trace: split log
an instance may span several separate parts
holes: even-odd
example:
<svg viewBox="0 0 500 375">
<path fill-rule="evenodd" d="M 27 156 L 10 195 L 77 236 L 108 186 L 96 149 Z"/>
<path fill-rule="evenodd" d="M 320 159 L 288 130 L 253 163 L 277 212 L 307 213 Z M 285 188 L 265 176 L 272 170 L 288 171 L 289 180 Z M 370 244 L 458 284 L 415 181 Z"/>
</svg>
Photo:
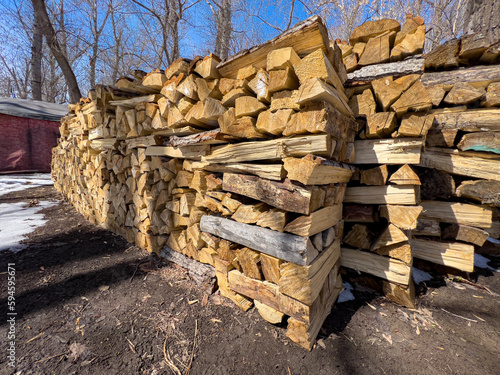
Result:
<svg viewBox="0 0 500 375">
<path fill-rule="evenodd" d="M 306 185 L 324 185 L 332 183 L 341 183 L 349 181 L 354 171 L 352 167 L 336 162 L 312 155 L 308 155 L 300 159 L 296 158 L 284 158 L 284 167 L 288 174 L 288 178 L 291 180 L 298 181 Z"/>
<path fill-rule="evenodd" d="M 487 90 L 485 96 L 481 102 L 481 106 L 485 107 L 489 107 L 500 106 L 500 84 L 499 82 L 495 82 L 488 85 Z"/>
<path fill-rule="evenodd" d="M 260 160 L 278 160 L 285 157 L 302 157 L 311 154 L 322 156 L 330 156 L 332 152 L 332 138 L 328 135 L 312 135 L 292 138 L 288 138 L 257 142 L 247 142 L 217 147 L 213 148 L 211 154 L 203 160 L 208 162 L 223 163 L 229 162 L 233 163 Z"/>
<path fill-rule="evenodd" d="M 453 239 L 459 241 L 470 243 L 479 246 L 483 246 L 485 242 L 489 237 L 489 233 L 484 230 L 477 228 L 469 226 L 458 224 L 453 224 L 443 229 L 442 234 L 442 239 Z"/>
<path fill-rule="evenodd" d="M 398 129 L 396 137 L 425 137 L 427 134 L 433 123 L 434 117 L 432 114 L 428 115 L 424 113 L 406 113 L 402 118 L 400 127 Z"/>
<path fill-rule="evenodd" d="M 460 186 L 456 190 L 456 196 L 480 202 L 481 204 L 485 204 L 500 207 L 500 182 L 491 180 L 478 180 L 476 181 L 463 181 Z"/>
<path fill-rule="evenodd" d="M 296 90 L 299 86 L 299 81 L 292 68 L 287 68 L 280 70 L 274 70 L 269 72 L 268 90 L 270 94 L 278 91 L 287 90 Z"/>
<path fill-rule="evenodd" d="M 377 79 L 388 76 L 392 76 L 396 77 L 414 74 L 420 74 L 423 68 L 424 62 L 423 58 L 418 57 L 403 61 L 367 66 L 348 74 L 348 79 L 346 82 L 346 88 L 356 83 L 363 82 L 370 82 Z"/>
<path fill-rule="evenodd" d="M 358 249 L 369 250 L 373 241 L 374 237 L 367 225 L 355 224 L 343 239 L 342 242 L 343 243 Z"/>
<path fill-rule="evenodd" d="M 464 134 L 461 139 L 457 146 L 458 149 L 464 151 L 470 150 L 477 151 L 491 152 L 496 154 L 500 154 L 500 132 L 478 132 L 474 133 Z"/>
<path fill-rule="evenodd" d="M 379 209 L 380 211 L 380 216 L 386 219 L 390 223 L 404 230 L 409 230 L 417 228 L 417 219 L 424 208 L 420 206 L 385 205 L 381 205 Z"/>
<path fill-rule="evenodd" d="M 492 224 L 493 209 L 488 207 L 468 204 L 438 201 L 422 201 L 420 205 L 424 208 L 419 218 L 426 219 L 437 220 L 444 223 L 469 225 L 480 228 L 490 228 Z"/>
<path fill-rule="evenodd" d="M 387 32 L 393 32 L 398 33 L 401 29 L 401 25 L 396 20 L 388 19 L 383 19 L 375 21 L 368 21 L 357 27 L 353 29 L 353 31 L 349 40 L 349 44 L 353 45 L 359 42 L 368 42 L 369 40 Z"/>
<path fill-rule="evenodd" d="M 408 238 L 404 232 L 396 226 L 394 224 L 390 223 L 387 228 L 380 233 L 373 243 L 370 249 L 371 251 L 375 251 L 380 248 L 389 246 L 408 241 Z"/>
<path fill-rule="evenodd" d="M 300 104 L 297 103 L 297 99 L 299 90 L 286 90 L 277 92 L 272 95 L 271 100 L 270 111 L 276 111 L 286 109 L 291 109 L 296 111 L 300 111 Z"/>
<path fill-rule="evenodd" d="M 266 68 L 267 62 L 267 56 L 271 51 L 293 46 L 293 48 L 299 56 L 304 56 L 320 48 L 326 52 L 329 47 L 328 33 L 319 16 L 314 16 L 297 24 L 292 28 L 265 43 L 240 52 L 222 61 L 217 67 L 220 73 L 224 77 L 235 78 L 239 69 L 251 64 L 257 68 Z"/>
<path fill-rule="evenodd" d="M 360 140 L 354 142 L 354 147 L 356 151 L 354 164 L 371 164 L 375 163 L 382 164 L 419 164 L 421 156 L 422 140 L 417 138 L 407 138 L 405 139 L 394 139 L 372 140 Z"/>
<path fill-rule="evenodd" d="M 406 241 L 401 242 L 397 243 L 387 246 L 379 248 L 373 251 L 379 255 L 386 256 L 403 261 L 406 264 L 412 266 L 412 262 L 411 245 Z"/>
<path fill-rule="evenodd" d="M 322 208 L 306 216 L 301 216 L 287 224 L 283 231 L 305 237 L 309 237 L 314 235 L 336 225 L 342 218 L 342 205 L 338 204 L 339 205 L 330 206 Z"/>
<path fill-rule="evenodd" d="M 287 334 L 286 332 L 287 337 L 300 346 L 308 350 L 313 348 L 317 336 L 327 316 L 329 315 L 333 305 L 334 304 L 343 288 L 342 280 L 336 269 L 333 269 L 330 273 L 328 279 L 323 286 L 319 296 L 313 304 L 312 308 L 314 312 L 310 319 L 310 323 L 307 324 L 297 319 L 292 317 L 288 319 Z"/>
<path fill-rule="evenodd" d="M 442 147 L 449 148 L 454 147 L 456 137 L 458 133 L 458 129 L 431 129 L 427 132 L 425 143 L 427 147 Z"/>
<path fill-rule="evenodd" d="M 411 243 L 412 249 L 412 253 L 415 258 L 426 260 L 434 263 L 443 265 L 458 269 L 467 272 L 472 272 L 474 269 L 474 247 L 475 246 L 456 242 L 444 242 L 432 241 L 421 239 L 412 239 Z"/>
<path fill-rule="evenodd" d="M 371 186 L 381 186 L 386 184 L 388 176 L 388 170 L 387 165 L 382 165 L 377 167 L 366 170 L 361 170 L 361 178 L 360 183 Z"/>
<path fill-rule="evenodd" d="M 292 47 L 287 47 L 283 48 L 277 49 L 268 53 L 266 63 L 266 70 L 269 72 L 275 70 L 279 70 L 286 69 L 287 67 L 292 69 L 300 62 L 300 58 Z"/>
<path fill-rule="evenodd" d="M 414 281 L 410 280 L 409 285 L 406 287 L 393 283 L 385 281 L 383 283 L 383 292 L 386 298 L 398 304 L 406 307 L 412 309 L 417 309 Z"/>
<path fill-rule="evenodd" d="M 267 179 L 281 181 L 287 174 L 282 164 L 260 164 L 238 163 L 233 163 L 221 164 L 206 162 L 192 162 L 192 169 L 201 169 L 213 172 L 230 173 L 246 173 L 255 175 Z"/>
<path fill-rule="evenodd" d="M 256 128 L 261 132 L 268 134 L 278 135 L 278 136 L 282 134 L 289 121 L 291 117 L 295 112 L 291 109 L 283 109 L 275 112 L 268 110 L 260 113 L 257 120 L 256 124 Z"/>
<path fill-rule="evenodd" d="M 232 241 L 280 259 L 300 265 L 308 265 L 317 257 L 318 253 L 308 238 L 282 233 L 252 225 L 240 223 L 227 219 L 211 216 L 203 216 L 200 223 L 200 227 L 202 231 L 210 233 L 227 240 Z"/>
<path fill-rule="evenodd" d="M 471 177 L 500 181 L 500 160 L 488 158 L 484 158 L 485 153 L 475 152 L 466 152 L 455 150 L 451 150 L 439 148 L 426 148 L 422 153 L 420 165 L 429 168 L 434 168 L 445 172 Z"/>
<path fill-rule="evenodd" d="M 342 248 L 340 261 L 342 266 L 371 274 L 372 275 L 394 282 L 401 284 L 406 285 L 410 282 L 411 268 L 410 266 L 401 261 L 383 256 L 377 254 L 344 248 Z"/>
<path fill-rule="evenodd" d="M 477 89 L 468 84 L 464 82 L 457 82 L 446 96 L 444 99 L 444 103 L 451 105 L 465 105 L 473 103 L 478 100 L 482 98 L 485 93 L 485 89 L 481 87 Z"/>
<path fill-rule="evenodd" d="M 321 197 L 324 199 L 324 193 L 317 186 L 309 187 L 303 187 L 294 184 L 289 181 L 281 182 L 271 181 L 252 176 L 225 173 L 223 179 L 223 190 L 243 195 L 269 204 L 273 206 L 287 211 L 299 213 L 307 215 L 322 206 Z"/>
<path fill-rule="evenodd" d="M 452 176 L 445 172 L 434 169 L 426 169 L 422 175 L 421 173 L 421 198 L 424 200 L 434 200 L 438 198 L 448 199 L 454 195 L 455 191 L 455 182 Z"/>
<path fill-rule="evenodd" d="M 389 32 L 369 39 L 359 60 L 358 63 L 360 66 L 364 66 L 385 63 L 390 61 L 390 51 L 391 41 L 393 42 L 397 32 Z"/>
<path fill-rule="evenodd" d="M 307 102 L 323 100 L 329 103 L 338 109 L 343 114 L 349 117 L 352 117 L 352 111 L 347 103 L 345 95 L 342 95 L 332 86 L 318 78 L 311 78 L 302 84 L 299 89 L 297 96 L 296 103 L 301 104 L 306 104 Z"/>
<path fill-rule="evenodd" d="M 334 68 L 321 49 L 315 51 L 304 57 L 296 64 L 293 67 L 297 76 L 300 81 L 301 85 L 304 85 L 309 79 L 318 78 L 330 84 L 336 89 L 338 94 L 342 99 L 343 101 L 347 102 L 348 100 L 344 93 L 344 87 Z"/>
<path fill-rule="evenodd" d="M 391 51 L 390 57 L 390 61 L 400 61 L 407 57 L 419 54 L 421 54 L 423 51 L 425 40 L 425 26 L 421 25 L 412 33 L 407 35 L 398 43 L 394 47 Z"/>
<path fill-rule="evenodd" d="M 377 101 L 384 111 L 388 111 L 390 107 L 401 95 L 405 91 L 421 76 L 418 74 L 410 74 L 393 80 L 392 76 L 377 79 L 371 82 Z"/>
<path fill-rule="evenodd" d="M 348 203 L 371 204 L 385 204 L 408 205 L 414 205 L 418 204 L 419 196 L 417 193 L 418 190 L 416 186 L 410 185 L 401 185 L 395 186 L 389 185 L 387 186 L 377 186 L 355 187 L 348 187 L 346 191 L 344 202 Z"/>
<path fill-rule="evenodd" d="M 428 70 L 458 67 L 459 65 L 458 54 L 460 47 L 460 42 L 457 38 L 446 42 L 438 46 L 428 53 L 425 58 L 425 69 Z"/>
<path fill-rule="evenodd" d="M 275 284 L 279 284 L 280 274 L 280 267 L 283 262 L 282 260 L 263 253 L 261 253 L 261 266 L 262 270 L 265 280 L 271 282 Z"/>
<path fill-rule="evenodd" d="M 267 106 L 256 98 L 249 96 L 243 96 L 235 99 L 235 115 L 237 119 L 243 116 L 257 117 L 259 113 L 267 109 Z"/>
<path fill-rule="evenodd" d="M 254 303 L 257 310 L 263 319 L 267 321 L 272 324 L 279 324 L 283 321 L 284 315 L 284 314 L 273 308 L 262 303 L 257 300 L 254 300 Z"/>
<path fill-rule="evenodd" d="M 318 296 L 329 274 L 338 260 L 341 254 L 340 245 L 340 240 L 336 240 L 329 249 L 324 251 L 310 265 L 305 267 L 296 265 L 292 263 L 285 263 L 281 264 L 280 268 L 279 291 L 284 294 L 289 296 L 307 305 L 311 306 Z"/>
<path fill-rule="evenodd" d="M 374 114 L 376 111 L 376 105 L 371 89 L 365 89 L 362 94 L 353 96 L 349 101 L 348 104 L 355 118 L 356 117 L 365 117 Z"/>
<path fill-rule="evenodd" d="M 392 104 L 390 108 L 397 113 L 398 117 L 409 111 L 423 111 L 432 108 L 432 102 L 429 94 L 426 89 L 423 85 L 420 80 L 417 80 L 408 90 L 404 92 L 398 100 Z"/>
<path fill-rule="evenodd" d="M 358 130 L 358 125 L 355 120 L 342 114 L 333 106 L 326 102 L 322 102 L 310 103 L 306 104 L 304 108 L 298 113 L 292 114 L 283 132 L 283 136 L 298 135 L 309 133 L 319 133 L 323 132 L 331 135 L 337 139 L 344 139 L 348 141 L 353 141 L 355 132 Z"/>
<path fill-rule="evenodd" d="M 435 113 L 434 120 L 435 129 L 446 129 L 461 130 L 467 132 L 496 131 L 500 131 L 500 123 L 498 119 L 500 116 L 500 108 L 494 108 L 490 109 L 474 109 L 463 112 L 441 113 Z"/>
<path fill-rule="evenodd" d="M 441 229 L 439 220 L 425 219 L 419 218 L 417 221 L 417 227 L 412 231 L 412 235 L 422 236 L 441 237 Z"/>
<path fill-rule="evenodd" d="M 365 134 L 366 138 L 386 138 L 390 136 L 395 130 L 397 125 L 397 121 L 396 116 L 394 112 L 380 112 L 369 115 L 366 116 L 367 124 L 365 130 Z"/>
<path fill-rule="evenodd" d="M 398 185 L 421 185 L 421 182 L 418 176 L 408 164 L 405 164 L 390 176 L 389 182 Z"/>
<path fill-rule="evenodd" d="M 461 68 L 456 70 L 439 72 L 427 72 L 422 75 L 421 80 L 423 85 L 427 87 L 434 86 L 439 84 L 443 85 L 445 90 L 449 91 L 457 82 L 463 82 L 471 84 L 474 87 L 485 87 L 492 82 L 500 81 L 500 67 L 497 65 L 493 66 L 478 66 L 466 68 Z"/>
</svg>

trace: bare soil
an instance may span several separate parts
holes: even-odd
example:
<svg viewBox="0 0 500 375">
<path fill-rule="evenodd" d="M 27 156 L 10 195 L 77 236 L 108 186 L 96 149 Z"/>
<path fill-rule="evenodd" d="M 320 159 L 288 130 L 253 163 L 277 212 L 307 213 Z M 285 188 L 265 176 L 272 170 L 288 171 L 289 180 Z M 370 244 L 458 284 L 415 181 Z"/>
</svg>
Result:
<svg viewBox="0 0 500 375">
<path fill-rule="evenodd" d="M 192 280 L 183 269 L 154 258 L 117 236 L 88 223 L 51 187 L 39 187 L 0 197 L 0 203 L 51 199 L 61 203 L 42 211 L 49 221 L 27 237 L 28 248 L 16 254 L 6 252 L 0 255 L 0 335 L 1 339 L 0 374 L 232 374 L 498 374 L 500 366 L 500 274 L 478 269 L 471 277 L 473 282 L 461 282 L 444 277 L 420 288 L 419 307 L 416 311 L 401 307 L 370 291 L 366 284 L 354 283 L 356 300 L 335 305 L 322 329 L 315 349 L 308 352 L 287 340 L 284 329 L 263 321 L 254 309 L 244 314 L 216 293 L 209 295 Z M 7 357 L 7 263 L 16 263 L 16 369 L 9 368 Z M 492 258 L 491 266 L 498 267 L 498 258 Z"/>
</svg>

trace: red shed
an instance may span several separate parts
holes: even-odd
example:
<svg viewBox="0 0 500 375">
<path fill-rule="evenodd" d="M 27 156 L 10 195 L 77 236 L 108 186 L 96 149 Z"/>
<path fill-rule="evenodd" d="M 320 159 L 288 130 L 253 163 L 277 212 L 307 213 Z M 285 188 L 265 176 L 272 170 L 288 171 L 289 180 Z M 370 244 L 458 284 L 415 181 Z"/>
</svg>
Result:
<svg viewBox="0 0 500 375">
<path fill-rule="evenodd" d="M 51 165 L 52 148 L 56 145 L 59 134 L 60 119 L 68 113 L 68 106 L 39 101 L 11 98 L 0 98 L 0 173 L 37 172 L 50 172 Z"/>
</svg>

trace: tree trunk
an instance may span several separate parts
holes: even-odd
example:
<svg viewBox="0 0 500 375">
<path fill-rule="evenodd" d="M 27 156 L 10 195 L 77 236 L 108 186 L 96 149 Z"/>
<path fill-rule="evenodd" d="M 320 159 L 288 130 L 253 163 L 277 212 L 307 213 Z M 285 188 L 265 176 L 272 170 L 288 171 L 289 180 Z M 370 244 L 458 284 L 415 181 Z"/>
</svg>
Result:
<svg viewBox="0 0 500 375">
<path fill-rule="evenodd" d="M 57 39 L 56 34 L 47 12 L 46 5 L 44 0 L 32 0 L 32 3 L 36 20 L 40 27 L 42 33 L 45 37 L 48 45 L 49 45 L 51 52 L 56 59 L 64 75 L 69 92 L 71 102 L 75 103 L 79 101 L 81 97 L 81 95 L 77 80 L 72 68 L 63 52 Z"/>
<path fill-rule="evenodd" d="M 215 54 L 219 57 L 223 59 L 228 57 L 229 53 L 230 42 L 232 29 L 232 24 L 231 20 L 232 16 L 231 0 L 222 0 L 221 4 L 219 8 L 217 20 L 217 31 L 215 45 Z"/>
<path fill-rule="evenodd" d="M 497 0 L 469 0 L 466 12 L 467 16 L 465 24 L 465 32 L 469 34 L 480 32 L 484 34 L 492 43 L 500 37 L 500 7 Z"/>
<path fill-rule="evenodd" d="M 40 30 L 39 24 L 36 19 L 34 19 L 33 28 L 32 50 L 31 67 L 31 82 L 32 96 L 34 100 L 42 101 L 42 50 L 43 36 Z"/>
</svg>

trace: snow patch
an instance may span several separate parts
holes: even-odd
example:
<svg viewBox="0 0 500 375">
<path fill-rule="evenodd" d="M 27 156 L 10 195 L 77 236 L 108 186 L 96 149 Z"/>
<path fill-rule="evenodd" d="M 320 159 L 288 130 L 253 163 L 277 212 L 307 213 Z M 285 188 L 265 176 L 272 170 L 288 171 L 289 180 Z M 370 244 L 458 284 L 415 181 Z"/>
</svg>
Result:
<svg viewBox="0 0 500 375">
<path fill-rule="evenodd" d="M 418 284 L 422 282 L 428 281 L 433 279 L 433 277 L 428 273 L 419 269 L 412 267 L 412 276 L 415 283 Z"/>
<path fill-rule="evenodd" d="M 36 173 L 34 174 L 28 174 L 6 175 L 0 175 L 0 196 L 13 192 L 19 191 L 34 187 L 44 186 L 48 186 L 53 185 L 50 174 L 46 173 Z"/>
<path fill-rule="evenodd" d="M 38 227 L 43 226 L 48 221 L 44 219 L 44 214 L 39 213 L 40 210 L 56 205 L 59 202 L 49 201 L 41 201 L 38 206 L 28 207 L 26 202 L 8 203 L 0 203 L 0 251 L 9 250 L 15 253 L 27 247 L 19 242 L 25 239 L 25 235 L 31 233 Z"/>
<path fill-rule="evenodd" d="M 474 253 L 474 266 L 476 267 L 490 270 L 494 272 L 500 272 L 500 271 L 488 265 L 488 264 L 490 261 L 491 260 L 481 255 L 476 253 L 475 255 Z"/>
<path fill-rule="evenodd" d="M 355 299 L 354 295 L 352 293 L 353 288 L 352 285 L 346 282 L 343 282 L 344 289 L 340 294 L 337 300 L 338 303 L 341 303 L 353 300 Z"/>
</svg>

